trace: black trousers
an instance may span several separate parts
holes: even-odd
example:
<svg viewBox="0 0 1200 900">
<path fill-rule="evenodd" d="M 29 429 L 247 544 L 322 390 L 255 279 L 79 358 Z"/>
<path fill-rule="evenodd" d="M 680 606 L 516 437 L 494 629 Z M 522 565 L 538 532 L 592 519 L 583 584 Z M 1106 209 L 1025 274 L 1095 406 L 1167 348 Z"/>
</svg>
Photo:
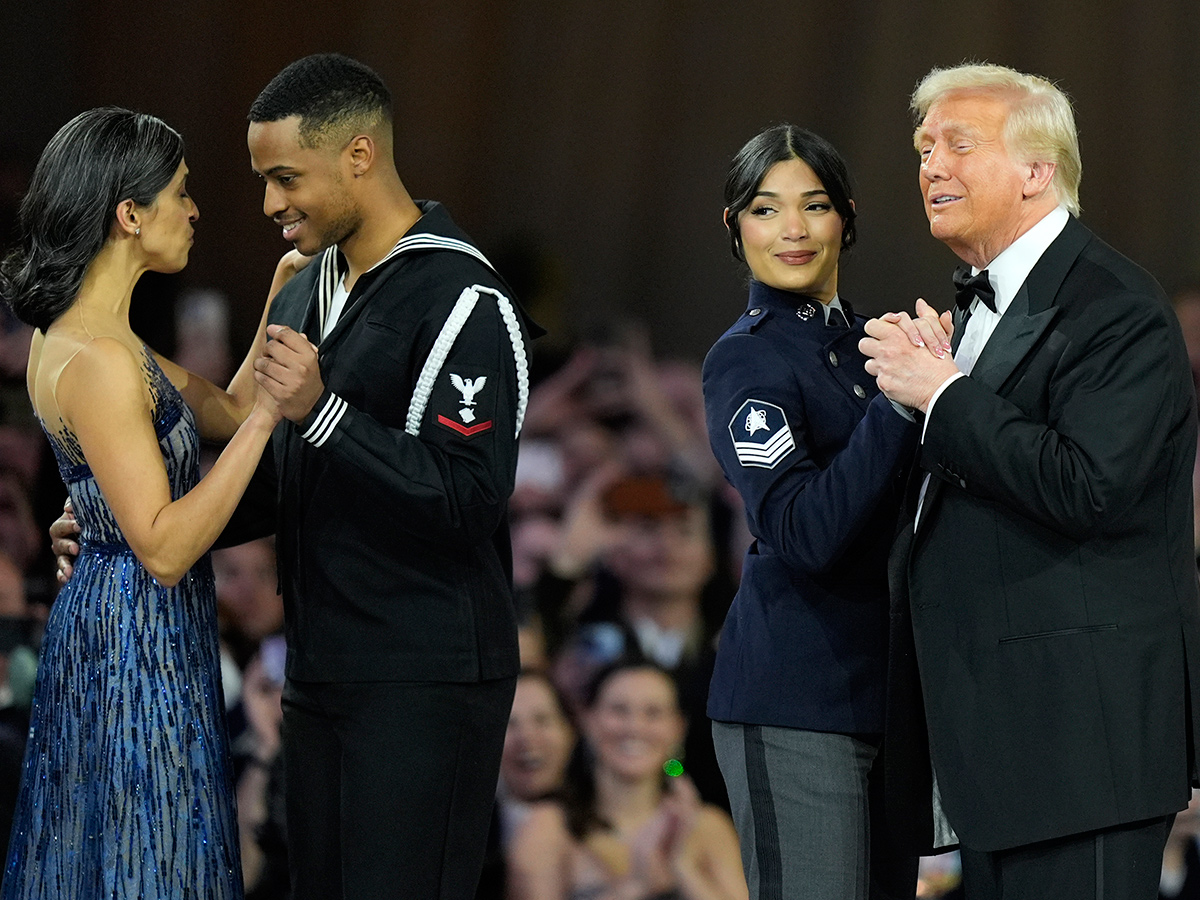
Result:
<svg viewBox="0 0 1200 900">
<path fill-rule="evenodd" d="M 1174 815 L 999 851 L 984 852 L 961 848 L 964 893 L 967 900 L 1137 900 L 1156 900 L 1162 863 L 1162 854 Z"/>
<path fill-rule="evenodd" d="M 516 678 L 476 683 L 305 683 L 289 681 L 283 695 L 283 741 L 289 857 L 294 900 L 377 900 L 400 897 L 410 900 L 470 900 L 474 895 L 482 863 L 498 777 L 500 759 Z"/>
</svg>

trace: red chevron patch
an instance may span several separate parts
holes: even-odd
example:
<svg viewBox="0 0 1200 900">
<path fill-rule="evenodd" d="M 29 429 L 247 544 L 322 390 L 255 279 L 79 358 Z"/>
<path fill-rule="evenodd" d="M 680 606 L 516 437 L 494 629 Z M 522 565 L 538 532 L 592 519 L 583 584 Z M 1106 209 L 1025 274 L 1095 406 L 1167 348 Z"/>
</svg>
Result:
<svg viewBox="0 0 1200 900">
<path fill-rule="evenodd" d="M 492 420 L 485 421 L 472 426 L 466 426 L 444 416 L 439 414 L 437 418 L 439 423 L 454 430 L 466 437 L 470 437 L 483 432 L 490 430 L 493 424 Z"/>
</svg>

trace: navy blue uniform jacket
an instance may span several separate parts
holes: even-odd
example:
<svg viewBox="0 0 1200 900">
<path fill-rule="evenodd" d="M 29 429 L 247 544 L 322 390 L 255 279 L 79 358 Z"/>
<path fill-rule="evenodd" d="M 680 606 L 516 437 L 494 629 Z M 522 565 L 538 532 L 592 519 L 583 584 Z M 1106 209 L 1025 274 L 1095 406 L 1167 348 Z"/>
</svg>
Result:
<svg viewBox="0 0 1200 900">
<path fill-rule="evenodd" d="M 887 555 L 895 533 L 903 482 L 918 439 L 917 425 L 901 416 L 879 392 L 856 345 L 863 336 L 863 319 L 849 314 L 853 326 L 827 325 L 819 302 L 752 281 L 747 311 L 715 344 L 704 362 L 703 383 L 709 440 L 725 474 L 744 501 L 753 542 L 746 555 L 741 583 L 722 632 L 707 710 L 712 720 L 850 733 L 883 732 L 888 622 Z"/>
</svg>

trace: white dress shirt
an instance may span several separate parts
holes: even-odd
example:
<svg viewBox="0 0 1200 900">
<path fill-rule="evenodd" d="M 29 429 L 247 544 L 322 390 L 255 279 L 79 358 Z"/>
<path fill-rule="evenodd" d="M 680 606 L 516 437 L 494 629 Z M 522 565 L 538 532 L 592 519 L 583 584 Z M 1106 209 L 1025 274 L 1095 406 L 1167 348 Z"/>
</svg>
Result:
<svg viewBox="0 0 1200 900">
<path fill-rule="evenodd" d="M 926 411 L 926 424 L 932 412 L 936 401 L 948 385 L 958 378 L 970 373 L 999 322 L 1036 263 L 1066 226 L 1070 213 L 1060 205 L 1044 217 L 995 258 L 986 268 L 989 281 L 995 292 L 996 312 L 992 311 L 976 297 L 972 303 L 962 337 L 953 358 L 961 372 L 951 376 L 934 392 Z M 972 267 L 972 276 L 982 270 Z"/>
</svg>

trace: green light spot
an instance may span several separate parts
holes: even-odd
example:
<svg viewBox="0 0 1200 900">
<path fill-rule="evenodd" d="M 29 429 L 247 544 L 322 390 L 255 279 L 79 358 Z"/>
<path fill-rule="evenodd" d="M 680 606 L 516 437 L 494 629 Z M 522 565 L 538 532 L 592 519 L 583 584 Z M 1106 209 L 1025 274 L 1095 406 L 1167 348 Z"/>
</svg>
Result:
<svg viewBox="0 0 1200 900">
<path fill-rule="evenodd" d="M 676 759 L 669 759 L 664 764 L 663 768 L 665 773 L 671 777 L 677 777 L 683 774 L 684 768 L 681 762 Z"/>
</svg>

